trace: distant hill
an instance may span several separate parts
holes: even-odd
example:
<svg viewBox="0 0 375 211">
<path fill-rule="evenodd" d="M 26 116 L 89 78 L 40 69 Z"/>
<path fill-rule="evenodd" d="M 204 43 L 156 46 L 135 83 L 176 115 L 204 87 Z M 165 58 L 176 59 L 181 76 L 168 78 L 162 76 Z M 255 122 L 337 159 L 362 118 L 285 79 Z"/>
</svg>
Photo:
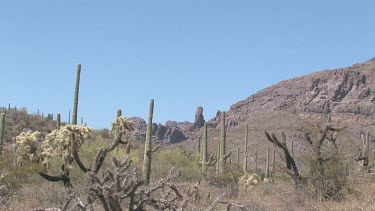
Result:
<svg viewBox="0 0 375 211">
<path fill-rule="evenodd" d="M 360 145 L 360 134 L 368 129 L 375 136 L 374 120 L 375 102 L 375 57 L 371 60 L 344 68 L 320 71 L 304 76 L 285 80 L 266 88 L 231 106 L 226 116 L 228 147 L 235 151 L 238 145 L 242 151 L 246 123 L 249 123 L 250 161 L 257 150 L 260 157 L 264 157 L 266 147 L 270 145 L 264 134 L 265 130 L 279 134 L 282 129 L 286 132 L 288 142 L 290 146 L 292 139 L 294 143 L 294 150 L 297 156 L 303 155 L 306 149 L 304 137 L 301 131 L 307 124 L 324 122 L 328 114 L 332 115 L 332 120 L 340 125 L 346 125 L 347 129 L 338 136 L 342 140 L 341 149 L 348 155 L 355 153 Z M 215 154 L 220 132 L 220 114 L 208 121 L 210 128 L 210 152 Z M 193 150 L 196 146 L 197 138 L 203 132 L 201 128 L 199 131 L 187 132 L 189 139 L 181 144 Z M 375 149 L 372 137 L 371 148 Z"/>
<path fill-rule="evenodd" d="M 10 149 L 12 145 L 12 139 L 18 135 L 23 131 L 27 132 L 29 130 L 42 132 L 43 137 L 51 131 L 56 129 L 57 125 L 56 121 L 52 120 L 52 116 L 43 117 L 37 114 L 29 114 L 26 108 L 16 109 L 18 108 L 13 108 L 9 109 L 5 108 L 1 108 L 0 111 L 1 112 L 5 113 L 5 128 L 4 149 Z"/>
</svg>

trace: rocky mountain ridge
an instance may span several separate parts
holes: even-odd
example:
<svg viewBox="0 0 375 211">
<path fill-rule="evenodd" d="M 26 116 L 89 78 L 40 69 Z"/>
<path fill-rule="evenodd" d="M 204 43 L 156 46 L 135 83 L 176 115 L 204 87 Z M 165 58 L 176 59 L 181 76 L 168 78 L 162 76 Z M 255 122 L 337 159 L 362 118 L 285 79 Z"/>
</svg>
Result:
<svg viewBox="0 0 375 211">
<path fill-rule="evenodd" d="M 271 111 L 278 111 L 282 110 L 303 115 L 314 114 L 332 114 L 336 116 L 341 116 L 342 119 L 357 121 L 358 117 L 365 119 L 369 122 L 373 121 L 374 108 L 375 104 L 375 58 L 366 62 L 353 65 L 349 67 L 332 70 L 319 71 L 308 75 L 282 81 L 276 84 L 262 90 L 244 100 L 237 103 L 231 106 L 228 112 L 228 117 L 232 122 L 245 121 L 247 114 Z"/>
<path fill-rule="evenodd" d="M 229 131 L 228 135 L 229 139 L 235 140 L 239 140 L 246 124 L 247 123 L 256 121 L 254 125 L 249 127 L 254 129 L 253 136 L 259 139 L 264 138 L 263 131 L 277 129 L 290 130 L 291 137 L 300 137 L 294 131 L 304 122 L 315 122 L 325 118 L 327 114 L 331 114 L 334 121 L 339 122 L 343 122 L 351 128 L 347 133 L 350 138 L 354 139 L 358 136 L 359 130 L 369 126 L 374 125 L 375 97 L 375 58 L 365 62 L 356 64 L 349 67 L 332 70 L 324 70 L 307 75 L 282 81 L 257 92 L 246 99 L 232 105 L 226 115 L 226 123 Z M 201 128 L 204 122 L 203 107 L 198 107 L 196 113 L 194 123 L 186 122 L 167 121 L 165 125 L 159 124 L 154 124 L 153 131 L 154 140 L 167 144 L 182 143 L 185 139 L 189 142 L 195 142 L 202 133 Z M 218 130 L 220 126 L 220 111 L 218 111 L 213 119 L 206 121 L 211 129 L 214 136 L 218 136 Z M 145 137 L 146 123 L 143 119 L 139 121 L 143 122 L 139 128 L 138 133 Z M 171 136 L 178 139 L 170 138 L 170 134 L 179 134 Z"/>
</svg>

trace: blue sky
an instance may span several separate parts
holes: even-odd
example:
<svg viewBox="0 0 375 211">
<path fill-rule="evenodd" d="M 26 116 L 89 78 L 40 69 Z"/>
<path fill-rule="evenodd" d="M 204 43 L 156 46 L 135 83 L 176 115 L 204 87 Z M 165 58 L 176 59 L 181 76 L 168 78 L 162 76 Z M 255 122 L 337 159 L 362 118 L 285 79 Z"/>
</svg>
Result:
<svg viewBox="0 0 375 211">
<path fill-rule="evenodd" d="M 26 107 L 32 113 L 39 109 L 45 113 L 61 113 L 63 120 L 68 120 L 68 111 L 72 108 L 77 63 L 82 63 L 79 116 L 83 116 L 89 125 L 97 128 L 108 127 L 118 108 L 123 108 L 123 115 L 147 118 L 150 99 L 155 98 L 154 121 L 163 123 L 167 120 L 193 121 L 196 108 L 203 105 L 206 120 L 212 118 L 218 110 L 228 110 L 231 105 L 270 85 L 282 80 L 322 70 L 343 67 L 375 57 L 375 1 L 369 0 L 356 1 L 348 0 L 283 1 L 215 0 L 102 1 L 84 0 L 2 0 L 0 4 L 0 105 L 5 106 L 9 103 L 18 107 Z"/>
</svg>

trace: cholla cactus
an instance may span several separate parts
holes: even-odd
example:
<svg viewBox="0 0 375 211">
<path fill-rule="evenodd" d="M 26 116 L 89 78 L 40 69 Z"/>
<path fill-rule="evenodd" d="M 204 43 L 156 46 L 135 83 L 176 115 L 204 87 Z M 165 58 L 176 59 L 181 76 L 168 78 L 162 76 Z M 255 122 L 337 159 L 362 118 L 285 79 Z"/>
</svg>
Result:
<svg viewBox="0 0 375 211">
<path fill-rule="evenodd" d="M 112 127 L 112 132 L 117 131 L 117 129 L 119 133 L 124 134 L 128 131 L 130 131 L 128 132 L 134 131 L 133 122 L 125 117 L 121 116 L 117 117 L 116 118 L 112 123 L 111 121 Z"/>
<path fill-rule="evenodd" d="M 37 154 L 38 146 L 38 142 L 40 142 L 40 132 L 34 132 L 28 131 L 27 133 L 23 132 L 18 136 L 16 138 L 16 142 L 14 145 L 14 147 L 16 155 L 17 165 L 20 165 L 21 160 L 25 160 L 27 159 L 31 161 L 36 159 L 38 158 Z"/>
<path fill-rule="evenodd" d="M 261 182 L 262 181 L 260 176 L 254 173 L 250 174 L 247 173 L 241 177 L 240 178 L 239 183 L 238 181 L 239 187 L 240 189 L 246 191 L 246 190 L 255 186 Z"/>
<path fill-rule="evenodd" d="M 46 136 L 44 141 L 41 147 L 42 151 L 42 156 L 43 164 L 48 164 L 51 157 L 56 156 L 61 156 L 65 159 L 69 159 L 71 156 L 71 148 L 72 140 L 76 140 L 77 148 L 78 150 L 83 144 L 85 139 L 91 134 L 92 130 L 88 127 L 84 125 L 67 125 L 60 128 L 60 130 L 55 130 Z"/>
</svg>

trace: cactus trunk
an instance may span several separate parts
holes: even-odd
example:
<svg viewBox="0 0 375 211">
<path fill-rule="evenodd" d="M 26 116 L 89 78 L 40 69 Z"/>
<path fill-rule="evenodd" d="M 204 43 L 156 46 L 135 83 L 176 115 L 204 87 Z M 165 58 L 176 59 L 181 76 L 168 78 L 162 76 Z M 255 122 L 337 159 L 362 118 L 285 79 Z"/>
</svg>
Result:
<svg viewBox="0 0 375 211">
<path fill-rule="evenodd" d="M 273 151 L 272 166 L 272 176 L 276 175 L 275 174 L 275 164 L 276 166 L 275 159 L 276 150 L 276 146 L 274 143 L 273 147 Z"/>
<path fill-rule="evenodd" d="M 202 150 L 201 149 L 202 146 L 201 145 L 202 136 L 200 136 L 198 137 L 198 141 L 197 152 L 198 154 L 201 153 Z"/>
<path fill-rule="evenodd" d="M 268 145 L 267 150 L 266 167 L 265 178 L 269 178 L 270 176 L 270 160 L 269 157 L 270 159 L 269 151 L 270 153 L 270 148 Z"/>
<path fill-rule="evenodd" d="M 61 116 L 58 112 L 57 117 L 57 130 L 60 130 L 61 124 Z"/>
<path fill-rule="evenodd" d="M 257 156 L 257 149 L 255 152 L 255 170 L 257 173 L 258 169 Z"/>
<path fill-rule="evenodd" d="M 77 69 L 76 83 L 75 87 L 74 102 L 73 114 L 72 121 L 72 125 L 77 125 L 78 106 L 79 88 L 80 80 L 81 68 L 81 64 L 78 64 Z"/>
<path fill-rule="evenodd" d="M 207 151 L 208 143 L 208 136 L 207 127 L 207 123 L 204 123 L 204 133 L 202 145 L 202 160 L 201 158 L 202 163 L 201 163 L 202 168 L 202 172 L 205 173 L 207 172 L 207 167 L 210 166 L 214 165 L 216 162 L 216 160 L 213 160 L 213 156 L 211 154 L 209 158 L 208 157 L 208 149 Z"/>
<path fill-rule="evenodd" d="M 0 156 L 2 155 L 3 145 L 4 135 L 5 129 L 4 131 L 5 127 L 5 113 L 1 113 L 0 118 Z"/>
<path fill-rule="evenodd" d="M 218 142 L 217 150 L 217 154 L 216 159 L 217 160 L 216 165 L 216 175 L 220 174 L 219 173 L 219 167 L 220 153 L 220 142 Z"/>
<path fill-rule="evenodd" d="M 146 183 L 149 183 L 150 179 L 151 169 L 152 153 L 156 151 L 158 148 L 153 149 L 151 148 L 152 146 L 151 140 L 153 112 L 154 108 L 154 100 L 152 99 L 150 103 L 149 115 L 148 120 L 147 128 L 145 145 L 144 156 L 143 166 L 142 170 L 143 178 Z"/>
<path fill-rule="evenodd" d="M 232 152 L 230 152 L 226 154 L 226 136 L 225 119 L 225 112 L 222 113 L 221 122 L 221 132 L 220 149 L 219 167 L 219 174 L 222 175 L 226 172 L 225 171 L 226 159 L 230 157 L 231 153 Z"/>
<path fill-rule="evenodd" d="M 243 170 L 245 174 L 247 171 L 247 153 L 248 137 L 248 126 L 249 126 L 247 123 L 246 127 L 244 145 L 244 157 Z"/>
</svg>

